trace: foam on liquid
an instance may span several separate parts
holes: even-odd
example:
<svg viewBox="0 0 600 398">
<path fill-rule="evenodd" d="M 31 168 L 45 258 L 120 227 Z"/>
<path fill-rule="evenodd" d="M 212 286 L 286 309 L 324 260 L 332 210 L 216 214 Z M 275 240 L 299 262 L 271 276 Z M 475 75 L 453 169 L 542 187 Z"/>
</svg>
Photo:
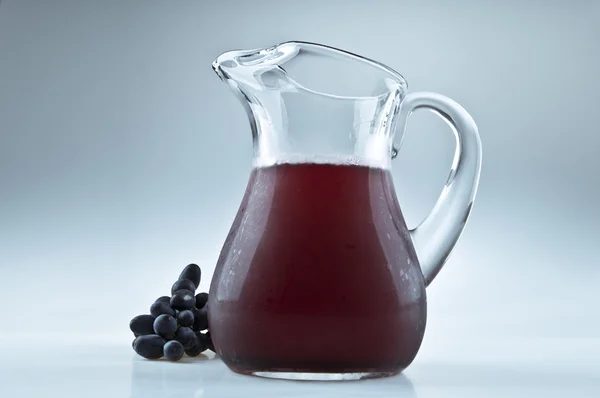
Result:
<svg viewBox="0 0 600 398">
<path fill-rule="evenodd" d="M 375 159 L 349 155 L 314 155 L 310 156 L 299 154 L 289 154 L 278 158 L 272 157 L 260 156 L 254 159 L 253 164 L 254 168 L 261 168 L 274 166 L 284 164 L 325 164 L 349 166 L 354 166 L 367 167 L 381 169 L 389 169 L 391 165 L 391 158 Z"/>
</svg>

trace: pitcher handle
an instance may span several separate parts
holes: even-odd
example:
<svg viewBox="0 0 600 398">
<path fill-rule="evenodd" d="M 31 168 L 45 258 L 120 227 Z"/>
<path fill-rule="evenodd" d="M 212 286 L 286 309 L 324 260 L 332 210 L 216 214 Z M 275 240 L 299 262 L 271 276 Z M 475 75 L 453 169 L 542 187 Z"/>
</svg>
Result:
<svg viewBox="0 0 600 398">
<path fill-rule="evenodd" d="M 428 92 L 408 93 L 400 105 L 399 114 L 399 122 L 404 124 L 400 127 L 405 128 L 408 117 L 413 111 L 420 109 L 427 109 L 437 114 L 449 124 L 454 134 L 456 141 L 456 149 L 450 174 L 441 194 L 429 215 L 415 228 L 410 232 L 425 280 L 425 286 L 429 285 L 442 268 L 458 240 L 465 226 L 473 205 L 478 185 L 481 167 L 481 143 L 477 127 L 474 121 L 464 108 L 454 101 L 440 94 Z"/>
</svg>

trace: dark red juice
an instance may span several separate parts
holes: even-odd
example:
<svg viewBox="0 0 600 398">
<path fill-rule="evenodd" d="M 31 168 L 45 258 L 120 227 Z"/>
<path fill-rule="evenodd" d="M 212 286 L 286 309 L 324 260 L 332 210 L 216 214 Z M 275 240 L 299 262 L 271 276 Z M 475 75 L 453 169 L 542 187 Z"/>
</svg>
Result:
<svg viewBox="0 0 600 398">
<path fill-rule="evenodd" d="M 268 372 L 355 373 L 389 374 L 399 372 L 412 362 L 422 341 L 426 320 L 426 298 L 423 278 L 406 225 L 397 202 L 391 175 L 388 170 L 361 166 L 303 163 L 254 168 L 243 201 L 221 253 L 210 290 L 209 317 L 211 334 L 218 352 L 225 363 L 235 371 L 243 373 Z"/>
</svg>

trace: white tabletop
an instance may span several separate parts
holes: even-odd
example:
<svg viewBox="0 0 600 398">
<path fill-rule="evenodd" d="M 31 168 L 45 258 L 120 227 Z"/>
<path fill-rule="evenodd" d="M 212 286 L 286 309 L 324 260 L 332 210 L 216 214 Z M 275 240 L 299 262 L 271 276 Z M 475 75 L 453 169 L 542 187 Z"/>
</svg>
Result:
<svg viewBox="0 0 600 398">
<path fill-rule="evenodd" d="M 177 363 L 144 360 L 133 353 L 128 343 L 77 341 L 28 338 L 3 340 L 0 346 L 3 354 L 0 363 L 0 398 L 21 397 L 123 397 L 142 398 L 165 397 L 208 398 L 241 397 L 280 398 L 305 397 L 415 397 L 422 398 L 445 397 L 477 398 L 514 397 L 600 397 L 600 339 L 530 340 L 472 340 L 425 343 L 415 362 L 401 375 L 384 379 L 343 382 L 296 382 L 264 379 L 239 375 L 230 371 L 217 356 L 211 355 L 185 359 Z"/>
</svg>

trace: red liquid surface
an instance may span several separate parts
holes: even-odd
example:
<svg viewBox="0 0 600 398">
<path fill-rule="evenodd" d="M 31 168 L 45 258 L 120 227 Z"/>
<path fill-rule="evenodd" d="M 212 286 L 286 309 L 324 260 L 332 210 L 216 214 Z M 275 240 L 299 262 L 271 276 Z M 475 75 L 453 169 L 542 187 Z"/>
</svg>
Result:
<svg viewBox="0 0 600 398">
<path fill-rule="evenodd" d="M 426 324 L 426 298 L 423 277 L 397 200 L 390 171 L 369 167 L 307 163 L 278 165 L 253 169 L 243 201 L 221 253 L 210 290 L 209 317 L 211 334 L 220 357 L 232 370 L 243 373 L 264 372 L 353 373 L 358 372 L 396 373 L 411 364 L 420 346 Z"/>
</svg>

